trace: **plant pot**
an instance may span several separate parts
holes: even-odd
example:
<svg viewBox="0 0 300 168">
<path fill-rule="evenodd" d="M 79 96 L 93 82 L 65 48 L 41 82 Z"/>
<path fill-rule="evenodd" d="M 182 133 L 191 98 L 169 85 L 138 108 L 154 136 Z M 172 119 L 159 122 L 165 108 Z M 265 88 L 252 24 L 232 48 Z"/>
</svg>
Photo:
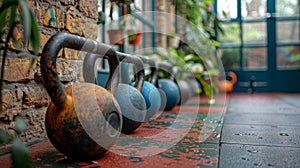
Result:
<svg viewBox="0 0 300 168">
<path fill-rule="evenodd" d="M 143 30 L 139 29 L 134 33 L 133 32 L 131 36 L 131 32 L 134 30 L 129 30 L 127 31 L 128 37 L 128 41 L 130 45 L 140 45 L 141 43 L 142 31 Z M 130 37 L 133 36 L 135 37 Z"/>
<path fill-rule="evenodd" d="M 113 30 L 109 30 L 107 31 L 109 38 L 110 44 L 115 45 L 123 45 L 124 41 L 123 43 L 124 40 L 122 39 L 124 39 L 123 30 L 119 29 L 111 29 Z"/>
<path fill-rule="evenodd" d="M 169 37 L 167 38 L 168 46 L 175 48 L 177 48 L 179 45 L 180 41 L 180 37 L 176 37 L 178 36 L 174 37 Z"/>
</svg>

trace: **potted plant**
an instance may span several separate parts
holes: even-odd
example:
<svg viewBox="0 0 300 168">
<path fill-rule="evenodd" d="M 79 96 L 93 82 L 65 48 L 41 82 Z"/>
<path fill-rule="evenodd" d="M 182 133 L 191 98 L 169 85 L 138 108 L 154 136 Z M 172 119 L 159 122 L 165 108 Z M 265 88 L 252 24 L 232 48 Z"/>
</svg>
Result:
<svg viewBox="0 0 300 168">
<path fill-rule="evenodd" d="M 204 67 L 208 67 L 204 57 L 197 55 L 193 53 L 187 53 L 180 49 L 176 49 L 172 47 L 167 48 L 169 49 L 160 48 L 156 48 L 158 49 L 152 53 L 147 53 L 147 55 L 151 57 L 159 55 L 160 60 L 165 60 L 174 66 L 182 67 L 183 73 L 192 76 L 200 83 L 201 87 L 198 87 L 194 88 L 195 92 L 199 93 L 197 94 L 203 93 L 211 99 L 213 99 L 213 93 L 218 91 L 217 87 L 215 86 L 214 81 L 210 78 L 209 77 L 209 81 L 205 81 L 204 77 L 209 76 L 214 76 L 218 74 L 218 70 L 213 68 L 208 69 L 204 70 Z M 160 77 L 165 77 L 166 73 L 159 73 Z M 176 74 L 176 79 L 181 79 L 181 78 L 180 74 Z"/>
<path fill-rule="evenodd" d="M 111 19 L 111 24 L 110 22 L 111 27 L 113 27 L 112 25 L 117 23 L 113 19 L 113 9 L 116 4 L 118 7 L 122 7 L 122 16 L 126 15 L 130 16 L 128 17 L 123 17 L 118 21 L 117 22 L 118 28 L 112 28 L 108 31 L 110 42 L 113 44 L 121 45 L 125 42 L 123 41 L 124 37 L 124 30 L 126 27 L 127 22 L 130 22 L 130 25 L 132 25 L 128 31 L 127 29 L 128 40 L 129 44 L 134 45 L 140 45 L 141 40 L 142 30 L 140 29 L 135 29 L 135 20 L 132 16 L 128 15 L 128 14 L 132 14 L 132 9 L 137 9 L 137 8 L 134 3 L 134 0 L 110 0 L 111 4 L 110 13 L 109 15 Z"/>
<path fill-rule="evenodd" d="M 114 3 L 118 3 L 113 1 L 112 1 L 110 9 L 109 18 L 110 16 L 109 30 L 107 31 L 109 39 L 110 44 L 115 45 L 123 45 L 124 41 L 124 30 L 126 25 L 125 24 L 124 20 L 114 20 L 113 15 Z"/>
<path fill-rule="evenodd" d="M 142 30 L 140 29 L 135 29 L 137 30 L 133 29 L 129 29 L 128 31 L 127 29 L 128 39 L 129 44 L 134 45 L 140 45 L 141 43 L 142 34 Z"/>
</svg>

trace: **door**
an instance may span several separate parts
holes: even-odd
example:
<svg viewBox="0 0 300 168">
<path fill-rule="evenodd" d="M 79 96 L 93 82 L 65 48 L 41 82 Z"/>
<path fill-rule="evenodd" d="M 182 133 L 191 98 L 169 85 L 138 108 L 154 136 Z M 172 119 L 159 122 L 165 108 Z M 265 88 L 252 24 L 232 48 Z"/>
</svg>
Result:
<svg viewBox="0 0 300 168">
<path fill-rule="evenodd" d="M 218 32 L 218 39 L 221 43 L 218 52 L 221 58 L 225 71 L 234 71 L 238 77 L 238 81 L 235 87 L 235 91 L 245 92 L 246 91 L 269 92 L 300 92 L 300 51 L 299 22 L 300 18 L 299 13 L 299 6 L 300 0 L 287 0 L 283 1 L 279 0 L 217 0 L 215 6 L 217 16 L 222 20 L 221 24 L 225 32 L 225 36 Z"/>
</svg>

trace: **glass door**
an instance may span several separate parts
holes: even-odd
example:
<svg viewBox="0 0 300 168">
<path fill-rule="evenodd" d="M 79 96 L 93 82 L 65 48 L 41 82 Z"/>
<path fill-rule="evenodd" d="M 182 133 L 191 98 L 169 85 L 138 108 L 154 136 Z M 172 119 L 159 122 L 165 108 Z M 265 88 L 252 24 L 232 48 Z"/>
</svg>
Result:
<svg viewBox="0 0 300 168">
<path fill-rule="evenodd" d="M 238 77 L 238 81 L 235 87 L 235 91 L 259 91 L 263 92 L 278 91 L 282 91 L 293 92 L 300 91 L 300 80 L 293 82 L 298 75 L 300 78 L 299 37 L 299 0 L 288 0 L 284 1 L 266 0 L 218 0 L 215 5 L 216 13 L 221 20 L 225 35 L 218 33 L 218 38 L 221 44 L 217 51 L 220 55 L 225 71 L 234 71 Z M 290 52 L 293 56 L 285 55 Z"/>
</svg>

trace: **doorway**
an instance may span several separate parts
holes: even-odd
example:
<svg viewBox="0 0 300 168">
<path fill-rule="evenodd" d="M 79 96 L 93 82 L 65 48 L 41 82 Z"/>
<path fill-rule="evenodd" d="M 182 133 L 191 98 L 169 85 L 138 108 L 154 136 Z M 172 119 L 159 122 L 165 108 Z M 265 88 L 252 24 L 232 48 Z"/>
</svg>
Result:
<svg viewBox="0 0 300 168">
<path fill-rule="evenodd" d="M 223 35 L 219 32 L 217 32 L 220 45 L 218 49 L 225 71 L 234 71 L 238 77 L 238 81 L 235 87 L 235 91 L 240 92 L 254 91 L 261 92 L 300 92 L 300 45 L 299 24 L 300 18 L 299 14 L 300 6 L 300 0 L 287 0 L 283 1 L 275 0 L 216 0 L 215 4 L 216 14 L 221 21 L 221 25 L 226 33 Z"/>
</svg>

